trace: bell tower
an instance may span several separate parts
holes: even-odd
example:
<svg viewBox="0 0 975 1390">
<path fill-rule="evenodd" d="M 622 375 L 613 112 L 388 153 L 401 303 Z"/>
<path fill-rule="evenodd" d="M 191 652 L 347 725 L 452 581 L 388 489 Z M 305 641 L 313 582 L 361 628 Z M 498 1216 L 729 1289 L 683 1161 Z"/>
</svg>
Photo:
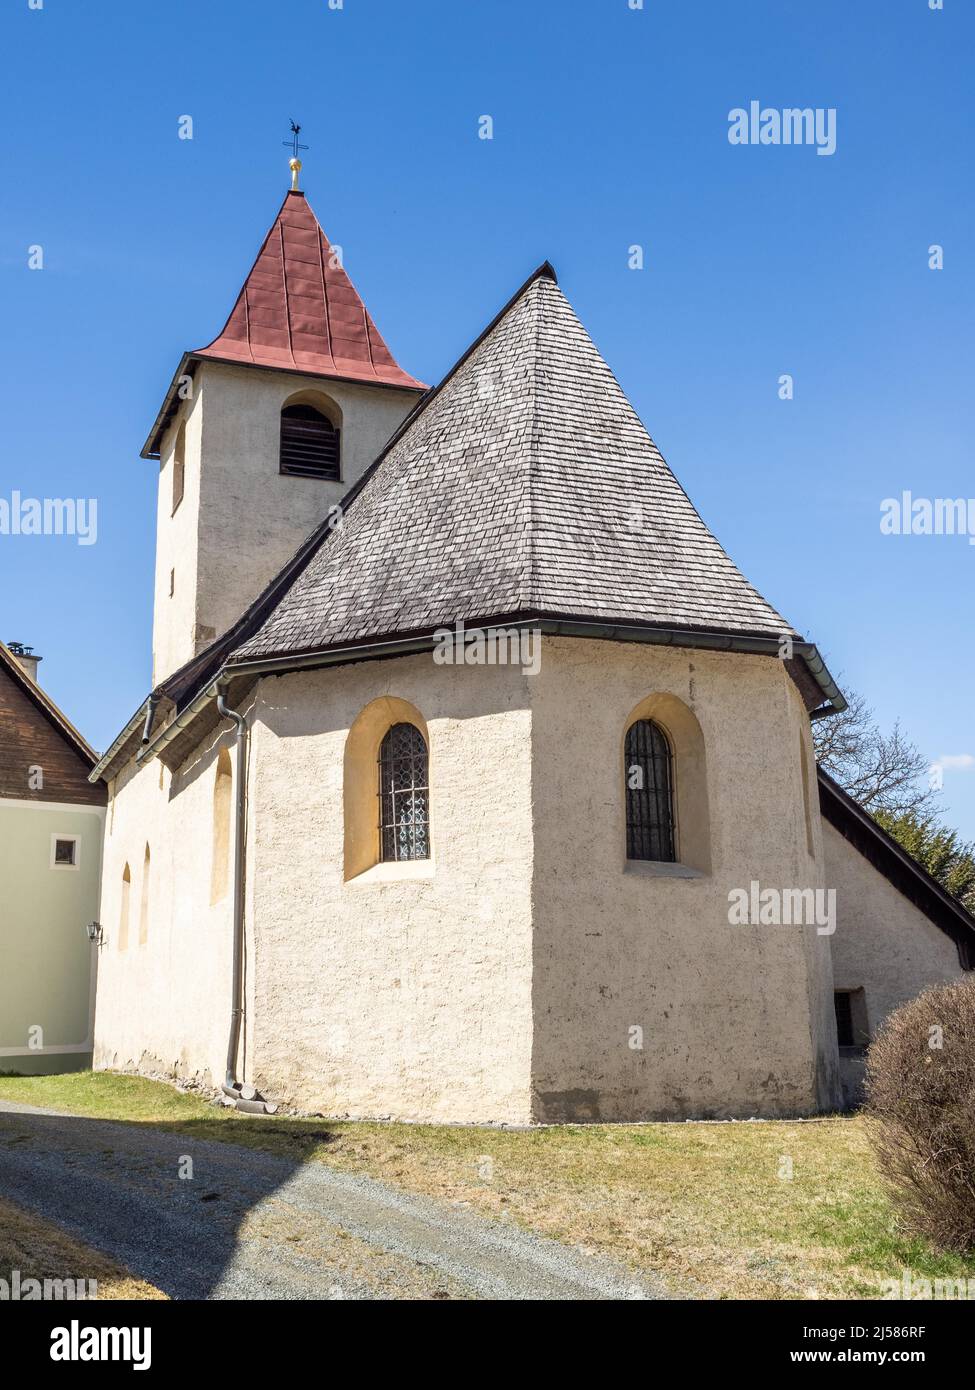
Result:
<svg viewBox="0 0 975 1390">
<path fill-rule="evenodd" d="M 398 366 L 344 269 L 340 248 L 332 248 L 297 183 L 301 165 L 296 150 L 291 160 L 292 183 L 220 334 L 208 345 L 184 354 L 141 456 L 159 461 L 153 643 L 153 685 L 159 683 L 223 633 L 258 595 L 367 468 L 427 388 Z"/>
</svg>

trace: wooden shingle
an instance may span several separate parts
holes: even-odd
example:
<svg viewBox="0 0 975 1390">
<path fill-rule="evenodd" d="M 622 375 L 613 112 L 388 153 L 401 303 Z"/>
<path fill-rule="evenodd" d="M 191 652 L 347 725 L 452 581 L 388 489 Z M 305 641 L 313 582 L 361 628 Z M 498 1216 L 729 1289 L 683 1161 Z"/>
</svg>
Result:
<svg viewBox="0 0 975 1390">
<path fill-rule="evenodd" d="M 329 534 L 256 632 L 238 646 L 230 661 L 306 652 L 497 615 L 534 614 L 768 637 L 799 635 L 745 579 L 699 516 L 548 270 L 535 276 L 430 400 L 420 406 L 348 507 L 342 526 Z"/>
</svg>

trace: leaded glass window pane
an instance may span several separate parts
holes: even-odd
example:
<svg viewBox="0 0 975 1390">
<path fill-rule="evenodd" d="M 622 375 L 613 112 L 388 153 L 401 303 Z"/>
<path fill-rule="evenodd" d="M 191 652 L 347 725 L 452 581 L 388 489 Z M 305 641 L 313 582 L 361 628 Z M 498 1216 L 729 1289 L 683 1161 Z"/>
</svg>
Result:
<svg viewBox="0 0 975 1390">
<path fill-rule="evenodd" d="M 660 727 L 651 720 L 638 720 L 630 727 L 626 734 L 625 749 L 627 859 L 674 863 L 676 858 L 674 828 L 672 780 L 672 760 L 669 742 Z"/>
<path fill-rule="evenodd" d="M 425 859 L 430 857 L 428 765 L 427 747 L 423 736 L 415 726 L 407 723 L 398 723 L 390 728 L 383 740 L 379 756 L 380 841 L 382 861 L 393 861 Z"/>
</svg>

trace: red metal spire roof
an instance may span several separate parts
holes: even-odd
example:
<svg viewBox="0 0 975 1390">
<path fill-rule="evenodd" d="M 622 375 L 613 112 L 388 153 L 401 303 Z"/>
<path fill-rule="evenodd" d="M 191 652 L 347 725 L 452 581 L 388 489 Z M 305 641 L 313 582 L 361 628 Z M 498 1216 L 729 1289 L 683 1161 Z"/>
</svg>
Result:
<svg viewBox="0 0 975 1390">
<path fill-rule="evenodd" d="M 333 261 L 332 248 L 302 192 L 289 191 L 266 237 L 224 329 L 209 345 L 194 352 L 193 356 L 303 372 L 337 378 L 423 390 L 425 385 L 399 368 L 344 269 Z"/>
</svg>

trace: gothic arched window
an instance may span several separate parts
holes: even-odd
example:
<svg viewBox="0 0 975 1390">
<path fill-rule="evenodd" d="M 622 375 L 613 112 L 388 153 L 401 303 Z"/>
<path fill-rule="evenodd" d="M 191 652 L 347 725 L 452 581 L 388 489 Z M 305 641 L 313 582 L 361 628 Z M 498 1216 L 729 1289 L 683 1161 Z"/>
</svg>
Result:
<svg viewBox="0 0 975 1390">
<path fill-rule="evenodd" d="M 285 405 L 281 412 L 280 439 L 280 473 L 289 475 L 337 481 L 340 477 L 340 432 L 322 412 L 308 404 Z"/>
<path fill-rule="evenodd" d="M 676 861 L 673 792 L 673 763 L 669 739 L 657 723 L 647 719 L 639 719 L 627 729 L 625 744 L 626 828 L 628 859 L 661 862 Z"/>
<path fill-rule="evenodd" d="M 393 725 L 382 740 L 379 755 L 380 837 L 382 861 L 394 861 L 428 859 L 430 855 L 428 750 L 423 735 L 413 724 L 402 722 Z"/>
</svg>

